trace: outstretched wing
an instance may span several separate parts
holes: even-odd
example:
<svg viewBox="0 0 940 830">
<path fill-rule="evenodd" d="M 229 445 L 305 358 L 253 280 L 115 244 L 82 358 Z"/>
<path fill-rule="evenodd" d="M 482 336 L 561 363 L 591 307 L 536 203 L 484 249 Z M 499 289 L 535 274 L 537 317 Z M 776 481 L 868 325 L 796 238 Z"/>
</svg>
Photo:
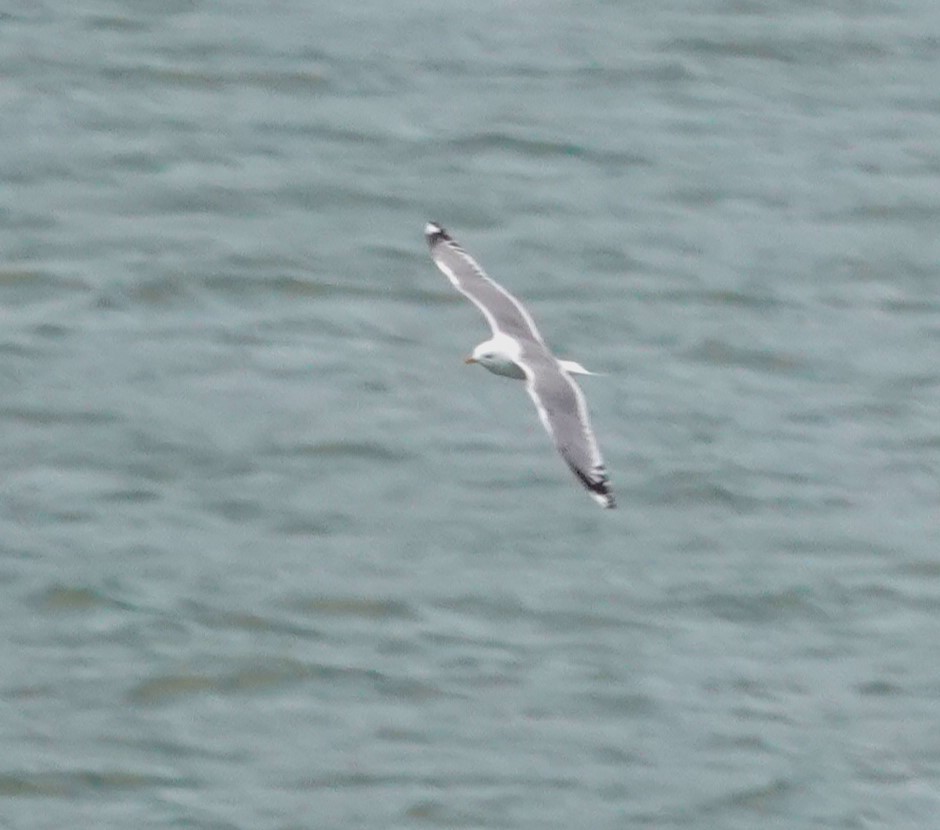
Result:
<svg viewBox="0 0 940 830">
<path fill-rule="evenodd" d="M 523 349 L 519 362 L 526 375 L 526 388 L 535 405 L 541 420 L 565 462 L 593 498 L 605 508 L 615 508 L 615 500 L 610 488 L 606 469 L 591 427 L 584 395 L 576 383 L 559 365 L 557 360 L 546 350 L 531 344 Z"/>
<path fill-rule="evenodd" d="M 520 340 L 532 340 L 545 345 L 530 315 L 520 302 L 501 286 L 490 278 L 470 255 L 440 226 L 434 223 L 427 223 L 424 233 L 434 262 L 458 290 L 466 296 L 481 310 L 495 335 L 501 333 Z"/>
</svg>

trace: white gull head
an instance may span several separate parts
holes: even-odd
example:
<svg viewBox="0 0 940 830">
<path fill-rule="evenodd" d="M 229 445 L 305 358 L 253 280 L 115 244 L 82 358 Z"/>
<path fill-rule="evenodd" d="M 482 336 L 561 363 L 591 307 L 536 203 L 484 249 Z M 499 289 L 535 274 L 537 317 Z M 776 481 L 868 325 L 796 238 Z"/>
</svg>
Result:
<svg viewBox="0 0 940 830">
<path fill-rule="evenodd" d="M 492 373 L 516 379 L 525 379 L 526 375 L 518 363 L 519 353 L 519 345 L 514 339 L 504 335 L 498 334 L 492 338 L 479 344 L 475 347 L 471 356 L 466 359 L 465 363 L 478 363 Z"/>
</svg>

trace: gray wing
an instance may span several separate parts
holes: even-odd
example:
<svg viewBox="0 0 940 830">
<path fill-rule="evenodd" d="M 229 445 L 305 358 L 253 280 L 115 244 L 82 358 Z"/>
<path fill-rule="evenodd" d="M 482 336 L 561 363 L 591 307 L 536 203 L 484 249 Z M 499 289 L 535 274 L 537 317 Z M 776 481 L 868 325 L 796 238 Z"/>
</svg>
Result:
<svg viewBox="0 0 940 830">
<path fill-rule="evenodd" d="M 558 362 L 548 351 L 530 343 L 524 349 L 520 363 L 526 375 L 526 388 L 536 407 L 541 421 L 552 438 L 557 449 L 571 470 L 594 499 L 605 508 L 615 508 L 615 501 L 610 489 L 606 469 L 591 427 L 584 395 L 572 378 L 560 368 Z"/>
<path fill-rule="evenodd" d="M 530 315 L 518 300 L 488 276 L 470 255 L 440 226 L 435 223 L 428 223 L 425 228 L 425 236 L 435 263 L 457 289 L 466 296 L 482 311 L 494 334 L 501 333 L 520 339 L 534 340 L 545 345 Z"/>
</svg>

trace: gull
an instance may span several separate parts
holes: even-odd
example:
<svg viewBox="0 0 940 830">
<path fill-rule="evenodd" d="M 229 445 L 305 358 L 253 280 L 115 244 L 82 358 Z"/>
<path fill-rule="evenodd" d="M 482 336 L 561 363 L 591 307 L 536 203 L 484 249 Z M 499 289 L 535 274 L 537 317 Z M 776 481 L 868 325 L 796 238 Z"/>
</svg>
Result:
<svg viewBox="0 0 940 830">
<path fill-rule="evenodd" d="M 592 374 L 577 362 L 557 359 L 550 351 L 526 308 L 504 288 L 489 277 L 477 263 L 439 224 L 431 222 L 425 226 L 424 233 L 434 262 L 456 288 L 479 308 L 492 330 L 492 337 L 476 346 L 465 362 L 480 365 L 495 374 L 525 381 L 527 392 L 534 402 L 540 419 L 564 461 L 594 500 L 604 508 L 615 508 L 604 463 L 591 427 L 584 395 L 573 379 L 572 374 Z"/>
</svg>

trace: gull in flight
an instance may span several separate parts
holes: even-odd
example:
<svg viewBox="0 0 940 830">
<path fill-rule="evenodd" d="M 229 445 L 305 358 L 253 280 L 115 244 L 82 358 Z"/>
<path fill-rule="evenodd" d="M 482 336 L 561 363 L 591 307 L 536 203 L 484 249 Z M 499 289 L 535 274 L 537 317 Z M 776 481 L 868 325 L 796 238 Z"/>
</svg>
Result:
<svg viewBox="0 0 940 830">
<path fill-rule="evenodd" d="M 606 509 L 615 507 L 604 463 L 591 427 L 583 393 L 573 379 L 572 374 L 592 374 L 577 362 L 557 359 L 548 348 L 529 313 L 519 301 L 487 275 L 471 256 L 437 223 L 427 223 L 424 232 L 434 262 L 456 288 L 478 307 L 492 329 L 492 337 L 476 346 L 466 363 L 476 363 L 496 374 L 525 381 L 527 391 L 534 402 L 541 421 L 565 462 L 593 499 Z"/>
</svg>

